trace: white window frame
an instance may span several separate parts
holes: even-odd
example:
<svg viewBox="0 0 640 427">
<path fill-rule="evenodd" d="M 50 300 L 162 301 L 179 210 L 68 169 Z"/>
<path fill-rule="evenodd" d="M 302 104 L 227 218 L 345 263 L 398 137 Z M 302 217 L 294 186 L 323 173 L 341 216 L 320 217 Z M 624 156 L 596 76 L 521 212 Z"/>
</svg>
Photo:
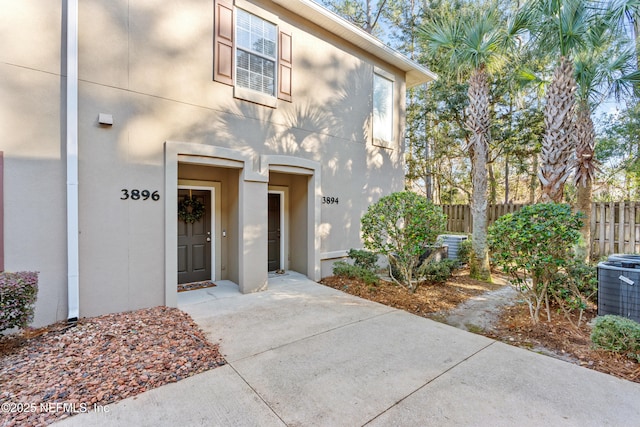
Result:
<svg viewBox="0 0 640 427">
<path fill-rule="evenodd" d="M 233 71 L 234 75 L 234 97 L 276 108 L 277 102 L 277 97 L 279 80 L 278 69 L 279 58 L 278 57 L 279 47 L 278 43 L 279 25 L 278 27 L 276 16 L 257 8 L 253 5 L 244 1 L 236 1 L 236 13 L 234 13 L 234 38 L 236 41 L 234 44 L 234 67 Z M 237 77 L 238 66 L 237 59 L 238 48 L 242 51 L 247 52 L 247 50 L 239 47 L 238 36 L 238 15 L 240 10 L 254 16 L 275 26 L 275 56 L 271 58 L 254 51 L 248 52 L 250 55 L 254 55 L 274 62 L 274 73 L 273 94 L 268 94 L 263 92 L 240 86 Z"/>
<path fill-rule="evenodd" d="M 394 105 L 395 79 L 393 75 L 376 67 L 373 74 L 372 105 L 372 136 L 373 144 L 379 146 L 387 148 L 392 148 L 395 140 L 395 110 Z M 385 104 L 389 111 L 381 117 L 378 113 L 381 106 L 377 105 L 379 98 L 377 95 L 379 81 L 388 85 L 389 91 Z"/>
</svg>

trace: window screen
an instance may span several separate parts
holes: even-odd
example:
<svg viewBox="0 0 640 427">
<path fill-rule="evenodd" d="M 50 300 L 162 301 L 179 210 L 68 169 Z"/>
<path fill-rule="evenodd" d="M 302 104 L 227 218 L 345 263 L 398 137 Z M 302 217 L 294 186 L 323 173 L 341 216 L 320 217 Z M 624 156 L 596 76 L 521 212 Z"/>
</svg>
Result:
<svg viewBox="0 0 640 427">
<path fill-rule="evenodd" d="M 236 35 L 237 39 L 236 58 L 236 85 L 274 96 L 275 94 L 277 38 L 277 29 L 275 25 L 245 11 L 238 8 L 236 19 Z"/>
</svg>

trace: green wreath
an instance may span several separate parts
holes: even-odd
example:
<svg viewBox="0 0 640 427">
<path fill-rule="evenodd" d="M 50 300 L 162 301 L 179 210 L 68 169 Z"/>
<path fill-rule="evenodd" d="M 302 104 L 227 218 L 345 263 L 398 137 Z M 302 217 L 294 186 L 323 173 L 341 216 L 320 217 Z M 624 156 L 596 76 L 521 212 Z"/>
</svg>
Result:
<svg viewBox="0 0 640 427">
<path fill-rule="evenodd" d="M 205 212 L 205 205 L 196 198 L 196 196 L 189 197 L 185 195 L 185 199 L 179 204 L 178 209 L 178 218 L 185 222 L 192 224 L 198 221 L 204 216 Z"/>
</svg>

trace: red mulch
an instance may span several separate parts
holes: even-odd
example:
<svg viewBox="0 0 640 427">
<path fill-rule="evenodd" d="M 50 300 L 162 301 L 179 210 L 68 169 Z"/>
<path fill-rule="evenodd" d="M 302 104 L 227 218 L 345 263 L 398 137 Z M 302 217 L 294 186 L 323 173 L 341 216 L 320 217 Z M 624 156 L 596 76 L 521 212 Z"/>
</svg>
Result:
<svg viewBox="0 0 640 427">
<path fill-rule="evenodd" d="M 619 354 L 592 347 L 590 338 L 591 328 L 588 323 L 597 316 L 597 307 L 592 307 L 584 312 L 581 325 L 577 329 L 578 317 L 576 313 L 572 315 L 573 326 L 560 311 L 551 307 L 551 322 L 547 321 L 547 311 L 542 310 L 540 322 L 536 326 L 532 323 L 527 305 L 522 303 L 512 306 L 503 307 L 498 324 L 494 326 L 494 331 L 485 334 L 490 337 L 512 345 L 543 352 L 573 363 L 631 381 L 640 383 L 640 363 Z"/>
<path fill-rule="evenodd" d="M 468 271 L 457 271 L 454 275 L 446 284 L 422 283 L 413 294 L 406 287 L 390 282 L 381 281 L 378 286 L 368 285 L 356 279 L 334 276 L 322 279 L 320 283 L 338 290 L 383 304 L 397 308 L 422 316 L 451 309 L 470 298 L 491 290 L 499 289 L 501 285 L 477 281 L 468 277 Z"/>
<path fill-rule="evenodd" d="M 104 406 L 171 382 L 175 382 L 198 373 L 224 365 L 225 361 L 218 351 L 218 345 L 210 344 L 189 315 L 175 308 L 158 307 L 79 320 L 74 328 L 61 323 L 37 330 L 27 330 L 24 334 L 0 337 L 0 426 L 43 426 L 72 415 L 92 409 L 94 404 Z"/>
</svg>

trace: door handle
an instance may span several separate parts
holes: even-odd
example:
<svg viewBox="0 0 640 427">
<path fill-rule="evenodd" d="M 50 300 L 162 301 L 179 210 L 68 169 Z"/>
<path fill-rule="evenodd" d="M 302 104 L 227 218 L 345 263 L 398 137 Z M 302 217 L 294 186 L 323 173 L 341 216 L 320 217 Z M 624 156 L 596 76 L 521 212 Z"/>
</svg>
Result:
<svg viewBox="0 0 640 427">
<path fill-rule="evenodd" d="M 211 238 L 209 237 L 207 237 L 206 240 L 207 242 L 211 242 Z"/>
</svg>

